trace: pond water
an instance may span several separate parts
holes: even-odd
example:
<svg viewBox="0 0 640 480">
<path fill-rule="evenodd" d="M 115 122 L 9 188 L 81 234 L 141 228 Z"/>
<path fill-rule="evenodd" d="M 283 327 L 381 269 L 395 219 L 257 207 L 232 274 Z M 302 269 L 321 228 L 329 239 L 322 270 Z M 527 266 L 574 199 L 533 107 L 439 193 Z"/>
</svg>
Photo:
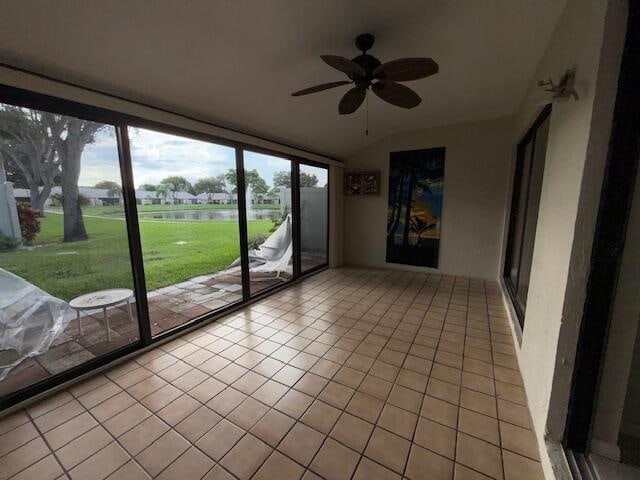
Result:
<svg viewBox="0 0 640 480">
<path fill-rule="evenodd" d="M 212 209 L 210 210 L 188 210 L 160 212 L 139 212 L 139 219 L 175 220 L 210 221 L 215 220 L 222 221 L 233 220 L 237 221 L 239 218 L 237 209 Z M 277 218 L 281 215 L 279 210 L 263 209 L 252 209 L 247 211 L 247 216 L 248 220 L 269 220 Z"/>
</svg>

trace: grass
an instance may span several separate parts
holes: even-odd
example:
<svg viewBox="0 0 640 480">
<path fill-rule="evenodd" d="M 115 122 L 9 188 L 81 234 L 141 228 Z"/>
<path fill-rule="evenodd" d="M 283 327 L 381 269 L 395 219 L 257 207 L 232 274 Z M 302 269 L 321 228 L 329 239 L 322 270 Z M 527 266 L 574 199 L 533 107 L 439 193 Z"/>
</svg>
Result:
<svg viewBox="0 0 640 480">
<path fill-rule="evenodd" d="M 85 217 L 85 225 L 90 238 L 86 241 L 63 243 L 63 215 L 50 213 L 41 219 L 41 230 L 36 239 L 36 244 L 33 248 L 0 253 L 0 267 L 26 279 L 52 295 L 67 301 L 78 295 L 100 289 L 132 286 L 132 273 L 125 221 L 117 218 Z M 237 221 L 194 222 L 149 221 L 141 220 L 140 228 L 147 288 L 151 290 L 180 282 L 195 276 L 217 272 L 227 268 L 239 255 L 239 237 Z M 267 234 L 273 223 L 268 220 L 248 221 L 249 237 L 258 234 Z M 90 206 L 83 211 L 89 214 Z"/>
<path fill-rule="evenodd" d="M 137 205 L 137 211 L 140 213 L 149 213 L 166 212 L 183 211 L 206 210 L 228 210 L 237 208 L 237 204 L 205 204 L 187 205 L 183 204 L 181 205 Z M 111 216 L 124 217 L 124 212 L 122 206 L 86 206 L 82 208 L 85 215 L 100 216 Z M 273 204 L 253 204 L 252 208 L 258 210 L 279 210 L 281 205 Z M 62 208 L 60 207 L 52 207 L 48 210 L 62 214 Z"/>
</svg>

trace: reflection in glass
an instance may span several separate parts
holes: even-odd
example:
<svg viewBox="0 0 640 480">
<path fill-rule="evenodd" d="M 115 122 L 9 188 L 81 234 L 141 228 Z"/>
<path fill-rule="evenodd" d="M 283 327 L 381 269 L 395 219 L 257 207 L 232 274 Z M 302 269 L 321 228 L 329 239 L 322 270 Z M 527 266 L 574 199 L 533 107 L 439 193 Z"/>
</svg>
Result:
<svg viewBox="0 0 640 480">
<path fill-rule="evenodd" d="M 300 164 L 300 216 L 301 268 L 302 272 L 327 263 L 328 221 L 328 169 Z"/>
<path fill-rule="evenodd" d="M 124 210 L 117 143 L 114 126 L 0 103 L 0 395 L 4 395 L 64 371 L 138 340 L 139 336 Z"/>
<path fill-rule="evenodd" d="M 249 259 L 250 293 L 253 294 L 284 282 L 293 276 L 293 232 L 291 193 L 291 161 L 278 157 L 245 151 L 244 156 L 245 180 L 245 194 L 246 198 Z"/>
<path fill-rule="evenodd" d="M 157 335 L 242 299 L 242 283 L 239 262 L 240 252 L 238 210 L 236 189 L 235 150 L 229 147 L 148 130 L 129 128 L 138 216 L 152 335 Z"/>
</svg>

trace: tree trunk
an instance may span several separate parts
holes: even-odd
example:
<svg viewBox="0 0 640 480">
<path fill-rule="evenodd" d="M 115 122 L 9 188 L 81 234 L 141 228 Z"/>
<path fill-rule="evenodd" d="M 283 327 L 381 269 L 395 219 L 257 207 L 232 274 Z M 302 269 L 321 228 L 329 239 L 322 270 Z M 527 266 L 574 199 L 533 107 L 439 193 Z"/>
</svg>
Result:
<svg viewBox="0 0 640 480">
<path fill-rule="evenodd" d="M 415 169 L 412 169 L 409 182 L 407 196 L 407 201 L 405 213 L 404 229 L 403 236 L 403 245 L 409 246 L 409 241 L 410 223 L 411 213 L 412 199 L 413 193 L 415 186 Z"/>
<path fill-rule="evenodd" d="M 83 219 L 83 215 L 80 203 L 80 198 L 78 182 L 79 181 L 81 162 L 81 156 L 84 145 L 79 148 L 73 146 L 69 146 L 62 171 L 62 192 L 64 217 L 63 221 L 64 227 L 64 242 L 72 242 L 89 239 L 88 238 Z"/>
</svg>

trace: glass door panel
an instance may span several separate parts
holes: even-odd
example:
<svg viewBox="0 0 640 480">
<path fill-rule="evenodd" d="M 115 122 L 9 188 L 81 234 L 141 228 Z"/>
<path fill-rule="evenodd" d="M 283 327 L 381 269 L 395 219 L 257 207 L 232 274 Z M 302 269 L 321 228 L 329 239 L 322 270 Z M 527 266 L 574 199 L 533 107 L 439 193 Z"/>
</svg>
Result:
<svg viewBox="0 0 640 480">
<path fill-rule="evenodd" d="M 129 128 L 133 173 L 152 335 L 157 335 L 189 322 L 197 318 L 242 300 L 242 287 L 237 196 L 235 192 L 236 178 L 235 150 L 229 147 L 145 129 Z"/>
<path fill-rule="evenodd" d="M 287 281 L 293 276 L 293 226 L 292 203 L 292 168 L 291 161 L 278 157 L 244 150 L 244 162 L 245 194 L 246 199 L 249 265 L 250 294 L 254 294 Z"/>
<path fill-rule="evenodd" d="M 12 393 L 137 341 L 140 337 L 122 192 L 122 181 L 115 127 L 109 125 L 32 109 L 0 104 L 0 397 Z"/>
<path fill-rule="evenodd" d="M 300 201 L 300 225 L 301 261 L 301 271 L 304 272 L 318 266 L 325 265 L 328 260 L 328 169 L 308 165 L 300 164 L 299 169 Z"/>
</svg>

